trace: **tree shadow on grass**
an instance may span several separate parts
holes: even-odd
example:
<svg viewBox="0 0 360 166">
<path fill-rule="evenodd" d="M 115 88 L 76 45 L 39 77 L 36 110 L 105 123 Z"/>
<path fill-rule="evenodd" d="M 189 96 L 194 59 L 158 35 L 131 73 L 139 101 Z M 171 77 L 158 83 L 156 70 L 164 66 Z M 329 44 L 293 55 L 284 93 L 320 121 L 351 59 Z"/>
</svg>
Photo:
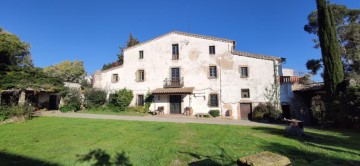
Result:
<svg viewBox="0 0 360 166">
<path fill-rule="evenodd" d="M 59 164 L 49 162 L 31 158 L 19 155 L 7 153 L 5 152 L 0 152 L 0 165 L 6 165 L 23 166 L 59 166 Z"/>
<path fill-rule="evenodd" d="M 293 165 L 333 165 L 352 166 L 356 166 L 360 163 L 357 161 L 351 161 L 338 157 L 328 156 L 325 154 L 313 152 L 306 150 L 301 150 L 294 146 L 285 145 L 277 143 L 271 143 L 265 145 L 261 147 L 262 149 L 288 157 L 291 159 Z"/>
<path fill-rule="evenodd" d="M 82 155 L 76 155 L 76 158 L 77 156 L 79 162 L 96 162 L 90 165 L 97 166 L 109 166 L 113 165 L 120 166 L 132 166 L 132 165 L 129 160 L 124 151 L 121 152 L 116 154 L 114 159 L 112 162 L 111 157 L 105 150 L 100 149 L 96 149 L 94 150 L 90 150 L 89 153 Z"/>
<path fill-rule="evenodd" d="M 329 135 L 322 134 L 311 132 L 307 132 L 305 129 L 305 133 L 311 137 L 295 137 L 287 136 L 285 135 L 285 131 L 286 130 L 277 128 L 261 127 L 254 127 L 251 129 L 262 131 L 271 134 L 281 136 L 283 136 L 287 138 L 295 139 L 305 144 L 319 148 L 320 148 L 331 151 L 345 153 L 349 153 L 355 155 L 360 155 L 359 148 L 360 150 L 360 142 L 355 140 L 359 139 L 353 136 L 349 135 L 346 137 L 337 137 Z M 337 148 L 345 148 L 350 150 L 345 150 L 339 149 Z"/>
<path fill-rule="evenodd" d="M 225 149 L 218 147 L 221 150 L 221 154 L 212 156 L 206 155 L 197 154 L 192 152 L 178 152 L 182 154 L 188 155 L 198 161 L 195 161 L 187 164 L 190 166 L 210 166 L 208 165 L 215 166 L 223 166 L 232 165 L 236 164 L 236 161 L 233 161 L 231 157 L 226 153 Z"/>
</svg>

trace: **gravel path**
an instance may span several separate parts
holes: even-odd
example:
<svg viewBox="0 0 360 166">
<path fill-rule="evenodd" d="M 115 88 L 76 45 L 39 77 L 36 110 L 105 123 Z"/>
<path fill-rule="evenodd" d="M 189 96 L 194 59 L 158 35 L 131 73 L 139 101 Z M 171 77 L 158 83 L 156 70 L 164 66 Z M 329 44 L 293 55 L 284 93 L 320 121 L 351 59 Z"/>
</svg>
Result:
<svg viewBox="0 0 360 166">
<path fill-rule="evenodd" d="M 76 113 L 71 112 L 65 113 L 63 113 L 59 111 L 45 111 L 40 113 L 39 116 L 56 117 L 78 118 L 101 119 L 123 120 L 136 121 L 140 121 L 163 122 L 186 123 L 212 124 L 230 125 L 251 126 L 276 126 L 272 124 L 267 124 L 254 122 L 245 120 L 235 120 L 215 118 L 204 118 L 190 117 L 179 115 L 162 115 L 150 116 L 152 115 L 142 117 L 138 116 L 107 115 L 99 114 Z"/>
</svg>

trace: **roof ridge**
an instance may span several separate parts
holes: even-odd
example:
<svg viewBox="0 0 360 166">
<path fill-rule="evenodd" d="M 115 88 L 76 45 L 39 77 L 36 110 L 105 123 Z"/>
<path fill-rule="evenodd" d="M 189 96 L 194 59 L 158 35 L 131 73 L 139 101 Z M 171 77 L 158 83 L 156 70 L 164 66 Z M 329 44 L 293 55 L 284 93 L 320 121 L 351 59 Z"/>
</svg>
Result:
<svg viewBox="0 0 360 166">
<path fill-rule="evenodd" d="M 174 34 L 182 35 L 186 36 L 199 38 L 202 39 L 212 40 L 224 42 L 230 42 L 232 43 L 236 41 L 234 40 L 233 40 L 222 38 L 215 37 L 203 35 L 197 34 L 187 32 L 175 31 L 175 30 L 164 34 L 151 39 L 139 44 L 126 48 L 122 49 L 124 51 L 146 44 L 151 42 L 162 38 L 169 35 Z"/>
</svg>

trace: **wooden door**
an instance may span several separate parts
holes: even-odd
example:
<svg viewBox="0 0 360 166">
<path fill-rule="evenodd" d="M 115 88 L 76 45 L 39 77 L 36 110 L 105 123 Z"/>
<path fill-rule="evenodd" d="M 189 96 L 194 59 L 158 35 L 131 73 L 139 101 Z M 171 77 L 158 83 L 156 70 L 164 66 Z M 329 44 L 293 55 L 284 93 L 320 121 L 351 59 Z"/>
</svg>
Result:
<svg viewBox="0 0 360 166">
<path fill-rule="evenodd" d="M 170 95 L 170 114 L 181 114 L 181 95 Z"/>
<path fill-rule="evenodd" d="M 251 103 L 240 103 L 241 121 L 242 120 L 251 120 L 252 116 L 252 110 Z"/>
</svg>

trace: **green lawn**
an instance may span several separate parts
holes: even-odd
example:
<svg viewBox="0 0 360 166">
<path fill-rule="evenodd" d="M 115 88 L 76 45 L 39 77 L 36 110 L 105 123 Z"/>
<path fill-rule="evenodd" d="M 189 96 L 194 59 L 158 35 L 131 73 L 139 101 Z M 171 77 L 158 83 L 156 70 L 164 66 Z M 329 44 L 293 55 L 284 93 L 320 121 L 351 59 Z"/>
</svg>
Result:
<svg viewBox="0 0 360 166">
<path fill-rule="evenodd" d="M 104 165 L 118 163 L 140 165 L 235 165 L 236 160 L 240 157 L 263 151 L 270 151 L 288 156 L 295 165 L 346 165 L 350 159 L 360 161 L 360 134 L 349 131 L 324 131 L 312 129 L 305 129 L 315 139 L 296 139 L 283 136 L 283 127 L 251 127 L 216 125 L 190 124 L 128 121 L 84 119 L 68 118 L 40 117 L 21 123 L 0 125 L 0 165 L 88 165 L 95 162 Z"/>
</svg>

